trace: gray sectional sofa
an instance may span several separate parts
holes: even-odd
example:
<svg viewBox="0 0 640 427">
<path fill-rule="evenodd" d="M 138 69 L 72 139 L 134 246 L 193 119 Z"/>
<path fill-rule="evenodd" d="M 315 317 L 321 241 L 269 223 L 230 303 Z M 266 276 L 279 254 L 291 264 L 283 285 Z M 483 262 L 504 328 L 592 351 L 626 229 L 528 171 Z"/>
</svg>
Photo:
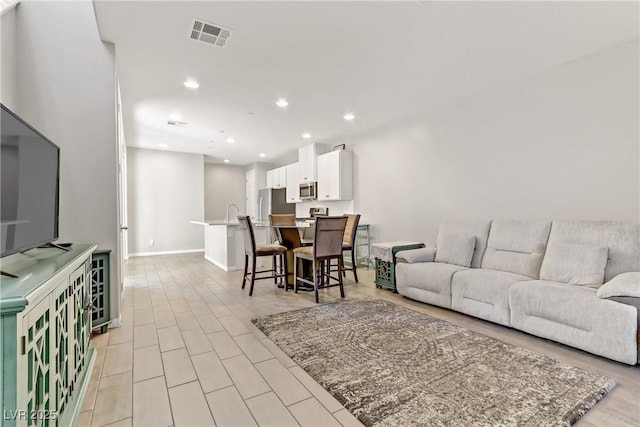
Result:
<svg viewBox="0 0 640 427">
<path fill-rule="evenodd" d="M 640 292 L 640 224 L 593 221 L 493 221 L 444 222 L 440 228 L 435 246 L 396 253 L 396 284 L 398 292 L 408 298 L 454 310 L 571 346 L 627 364 L 638 364 Z"/>
</svg>

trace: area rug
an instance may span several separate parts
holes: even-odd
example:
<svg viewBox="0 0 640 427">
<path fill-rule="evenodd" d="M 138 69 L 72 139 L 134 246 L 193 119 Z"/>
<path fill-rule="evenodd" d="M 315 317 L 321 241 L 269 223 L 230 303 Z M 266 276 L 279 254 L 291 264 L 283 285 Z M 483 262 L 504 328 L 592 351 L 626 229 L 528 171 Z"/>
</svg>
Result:
<svg viewBox="0 0 640 427">
<path fill-rule="evenodd" d="M 365 299 L 344 301 L 252 319 L 252 322 L 366 426 L 560 426 L 573 424 L 609 392 L 616 385 L 613 380 L 471 331 L 421 313 L 382 300 Z"/>
</svg>

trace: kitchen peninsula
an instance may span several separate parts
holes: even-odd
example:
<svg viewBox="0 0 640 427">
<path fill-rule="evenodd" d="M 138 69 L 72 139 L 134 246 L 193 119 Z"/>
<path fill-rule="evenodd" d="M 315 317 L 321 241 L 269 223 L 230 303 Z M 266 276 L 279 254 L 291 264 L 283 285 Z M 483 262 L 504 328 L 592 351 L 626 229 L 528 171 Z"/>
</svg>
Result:
<svg viewBox="0 0 640 427">
<path fill-rule="evenodd" d="M 204 226 L 205 259 L 227 272 L 232 271 L 240 270 L 244 268 L 244 245 L 242 233 L 237 220 L 207 220 L 203 221 L 190 221 L 190 223 Z M 256 244 L 261 245 L 268 243 L 267 239 L 269 226 L 269 222 L 253 222 L 255 234 Z"/>
</svg>

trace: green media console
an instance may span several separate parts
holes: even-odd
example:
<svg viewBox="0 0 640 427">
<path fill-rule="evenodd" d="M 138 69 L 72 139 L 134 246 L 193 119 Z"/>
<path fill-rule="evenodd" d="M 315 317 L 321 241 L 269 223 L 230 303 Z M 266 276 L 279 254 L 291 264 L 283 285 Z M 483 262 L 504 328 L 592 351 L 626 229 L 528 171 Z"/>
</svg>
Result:
<svg viewBox="0 0 640 427">
<path fill-rule="evenodd" d="M 2 368 L 0 399 L 2 403 L 2 415 L 0 422 L 1 427 L 26 426 L 73 426 L 76 422 L 95 358 L 95 352 L 90 343 L 92 305 L 90 291 L 92 271 L 92 255 L 96 245 L 72 245 L 67 252 L 57 248 L 40 248 L 8 256 L 1 261 L 1 270 L 18 276 L 18 278 L 0 278 L 0 342 L 2 346 L 0 361 Z"/>
</svg>

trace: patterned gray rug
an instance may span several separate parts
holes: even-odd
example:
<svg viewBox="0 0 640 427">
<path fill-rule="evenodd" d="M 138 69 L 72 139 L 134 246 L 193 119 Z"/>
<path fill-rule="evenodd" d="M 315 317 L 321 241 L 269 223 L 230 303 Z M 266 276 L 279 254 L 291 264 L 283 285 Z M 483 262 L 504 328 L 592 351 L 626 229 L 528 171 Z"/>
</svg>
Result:
<svg viewBox="0 0 640 427">
<path fill-rule="evenodd" d="M 446 426 L 559 426 L 573 424 L 610 391 L 616 384 L 613 380 L 516 347 L 400 306 L 380 300 L 366 299 L 346 301 L 252 319 L 253 323 L 349 410 L 366 426 L 407 426 L 411 425 Z"/>
</svg>

